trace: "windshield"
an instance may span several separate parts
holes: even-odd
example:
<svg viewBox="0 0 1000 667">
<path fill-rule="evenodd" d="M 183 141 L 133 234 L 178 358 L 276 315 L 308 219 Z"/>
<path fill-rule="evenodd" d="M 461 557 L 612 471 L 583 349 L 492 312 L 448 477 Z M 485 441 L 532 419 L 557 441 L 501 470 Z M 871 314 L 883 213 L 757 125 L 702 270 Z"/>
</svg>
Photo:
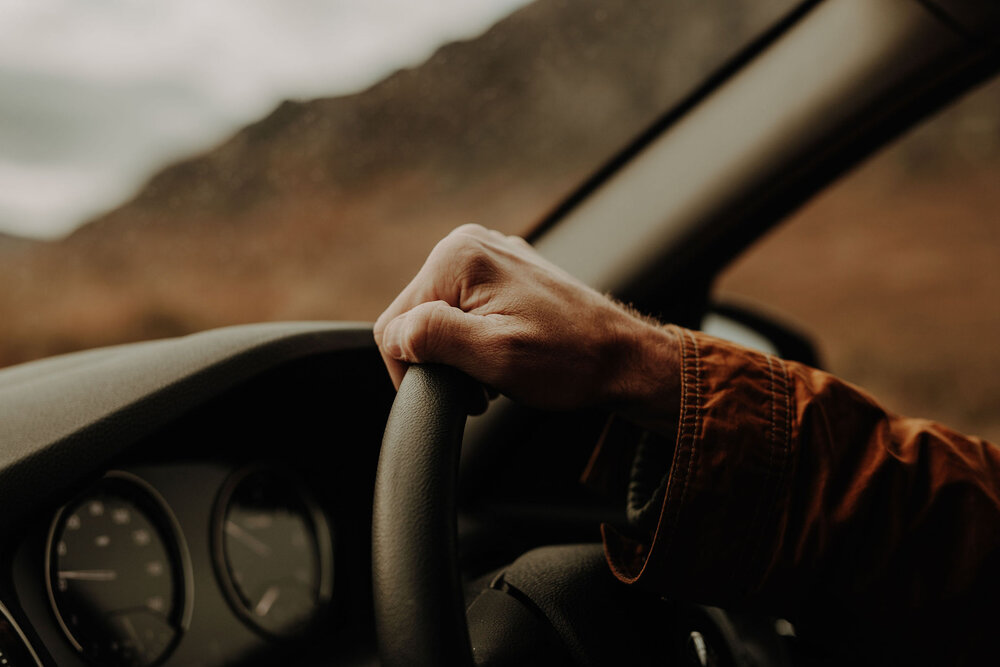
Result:
<svg viewBox="0 0 1000 667">
<path fill-rule="evenodd" d="M 521 234 L 611 155 L 796 3 L 792 0 L 567 1 L 563 0 L 412 3 L 395 0 L 341 2 L 258 0 L 154 3 L 114 0 L 79 5 L 62 0 L 13 1 L 0 10 L 0 302 L 0 365 L 96 346 L 181 334 L 217 326 L 267 320 L 322 319 L 372 320 L 413 274 L 437 239 L 459 224 L 470 221 Z"/>
</svg>

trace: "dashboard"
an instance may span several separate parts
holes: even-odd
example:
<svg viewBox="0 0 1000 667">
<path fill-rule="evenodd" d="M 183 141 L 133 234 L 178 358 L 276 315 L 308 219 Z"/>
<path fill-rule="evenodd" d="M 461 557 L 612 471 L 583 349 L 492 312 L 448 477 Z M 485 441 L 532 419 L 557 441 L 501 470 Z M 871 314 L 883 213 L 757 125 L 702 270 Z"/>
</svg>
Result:
<svg viewBox="0 0 1000 667">
<path fill-rule="evenodd" d="M 0 502 L 7 503 L 0 536 L 0 665 L 100 665 L 115 666 L 259 664 L 376 664 L 370 583 L 371 495 L 382 430 L 394 393 L 371 341 L 370 329 L 362 326 L 300 323 L 243 327 L 56 358 L 0 372 Z"/>
<path fill-rule="evenodd" d="M 273 323 L 219 329 L 185 337 L 102 349 L 47 359 L 0 371 L 0 590 L 0 667 L 62 666 L 379 665 L 372 588 L 372 501 L 382 436 L 395 392 L 372 340 L 370 326 L 345 323 Z M 543 413 L 499 399 L 466 426 L 460 469 L 459 560 L 467 606 L 488 600 L 486 615 L 469 627 L 488 630 L 480 649 L 519 647 L 515 636 L 493 631 L 511 621 L 511 600 L 539 599 L 553 619 L 575 619 L 545 627 L 570 629 L 565 641 L 596 656 L 607 650 L 622 659 L 622 637 L 634 633 L 633 658 L 682 648 L 693 627 L 716 645 L 738 647 L 745 641 L 722 610 L 677 605 L 620 588 L 602 562 L 599 523 L 624 523 L 622 506 L 578 483 L 598 438 L 607 437 L 608 414 L 598 411 Z M 767 619 L 749 619 L 739 627 L 756 645 L 775 640 Z M 603 481 L 620 498 L 628 482 L 625 470 Z M 637 435 L 627 428 L 619 435 L 633 442 Z M 584 598 L 561 598 L 565 591 L 578 591 Z M 503 596 L 504 609 L 488 607 Z"/>
<path fill-rule="evenodd" d="M 371 556 L 372 497 L 382 435 L 395 393 L 372 339 L 370 325 L 343 323 L 272 323 L 224 328 L 183 337 L 64 355 L 0 371 L 0 578 L 0 667 L 53 666 L 378 665 L 372 595 Z M 621 520 L 620 511 L 578 483 L 608 416 L 602 413 L 537 413 L 500 398 L 484 416 L 470 420 L 462 455 L 463 509 L 459 519 L 462 576 L 472 597 L 489 584 L 498 570 L 539 545 L 600 542 L 599 522 Z"/>
</svg>

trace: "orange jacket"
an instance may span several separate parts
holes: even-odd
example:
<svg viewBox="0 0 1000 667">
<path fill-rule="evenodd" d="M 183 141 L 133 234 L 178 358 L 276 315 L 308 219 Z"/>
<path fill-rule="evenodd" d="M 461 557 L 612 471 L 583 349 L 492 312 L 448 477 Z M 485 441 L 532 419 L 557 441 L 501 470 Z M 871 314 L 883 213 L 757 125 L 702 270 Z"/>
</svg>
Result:
<svg viewBox="0 0 1000 667">
<path fill-rule="evenodd" d="M 1000 658 L 993 635 L 1000 635 L 1000 449 L 979 439 L 963 436 L 935 423 L 893 415 L 863 391 L 824 372 L 772 357 L 696 332 L 672 327 L 679 340 L 680 416 L 672 454 L 669 441 L 645 442 L 632 470 L 632 526 L 603 528 L 606 553 L 613 571 L 622 581 L 650 587 L 669 597 L 734 608 L 757 608 L 792 619 L 800 635 L 812 635 L 845 657 L 884 664 L 997 664 Z M 600 469 L 611 452 L 598 450 L 592 469 Z"/>
</svg>

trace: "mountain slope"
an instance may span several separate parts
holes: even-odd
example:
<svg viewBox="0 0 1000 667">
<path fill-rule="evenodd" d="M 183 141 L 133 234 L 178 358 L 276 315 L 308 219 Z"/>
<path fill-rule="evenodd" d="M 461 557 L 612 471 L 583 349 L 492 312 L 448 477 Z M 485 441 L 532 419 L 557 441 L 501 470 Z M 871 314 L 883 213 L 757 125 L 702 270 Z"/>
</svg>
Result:
<svg viewBox="0 0 1000 667">
<path fill-rule="evenodd" d="M 666 3 L 655 0 L 541 0 L 511 15 L 474 40 L 445 45 L 422 65 L 396 73 L 355 95 L 286 104 L 210 151 L 162 170 L 130 201 L 58 241 L 0 267 L 0 279 L 12 287 L 0 295 L 0 351 L 0 364 L 82 347 L 180 333 L 237 322 L 302 318 L 371 319 L 414 272 L 436 239 L 458 224 L 472 220 L 508 231 L 523 231 L 572 187 L 729 54 L 717 44 L 740 43 L 763 26 L 787 0 L 676 0 Z"/>
</svg>

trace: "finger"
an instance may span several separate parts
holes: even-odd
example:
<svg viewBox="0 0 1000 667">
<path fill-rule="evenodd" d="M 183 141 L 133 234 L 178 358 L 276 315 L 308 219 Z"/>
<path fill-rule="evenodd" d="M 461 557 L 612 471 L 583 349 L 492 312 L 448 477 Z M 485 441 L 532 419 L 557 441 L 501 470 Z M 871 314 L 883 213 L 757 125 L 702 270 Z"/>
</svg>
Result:
<svg viewBox="0 0 1000 667">
<path fill-rule="evenodd" d="M 440 289 L 438 283 L 442 281 L 435 276 L 440 272 L 432 258 L 428 258 L 419 272 L 376 320 L 373 330 L 377 344 L 381 341 L 385 327 L 392 320 L 420 304 L 440 300 L 451 302 L 456 299 L 455 290 Z"/>
<path fill-rule="evenodd" d="M 395 359 L 385 352 L 378 341 L 380 355 L 389 374 L 395 388 L 398 390 L 403 377 L 409 365 L 404 362 Z"/>
<path fill-rule="evenodd" d="M 432 252 L 416 275 L 378 318 L 373 327 L 373 336 L 384 363 L 397 391 L 408 364 L 395 358 L 387 352 L 383 342 L 385 329 L 388 323 L 420 304 L 439 300 L 444 296 L 449 303 L 458 299 L 453 290 L 441 289 L 440 253 L 436 254 Z"/>
<path fill-rule="evenodd" d="M 470 249 L 478 245 L 491 236 L 491 232 L 479 225 L 467 224 L 456 228 L 436 245 L 417 274 L 376 321 L 374 331 L 377 343 L 381 338 L 383 329 L 387 323 L 396 317 L 423 303 L 442 300 L 453 306 L 460 306 L 462 284 L 458 277 L 462 272 L 462 257 L 468 257 Z"/>
<path fill-rule="evenodd" d="M 481 382 L 489 383 L 494 373 L 490 371 L 489 360 L 500 361 L 488 352 L 489 342 L 494 336 L 498 325 L 496 317 L 467 314 L 441 300 L 421 304 L 390 321 L 384 328 L 381 347 L 383 354 L 398 363 L 440 363 L 458 368 Z"/>
</svg>

